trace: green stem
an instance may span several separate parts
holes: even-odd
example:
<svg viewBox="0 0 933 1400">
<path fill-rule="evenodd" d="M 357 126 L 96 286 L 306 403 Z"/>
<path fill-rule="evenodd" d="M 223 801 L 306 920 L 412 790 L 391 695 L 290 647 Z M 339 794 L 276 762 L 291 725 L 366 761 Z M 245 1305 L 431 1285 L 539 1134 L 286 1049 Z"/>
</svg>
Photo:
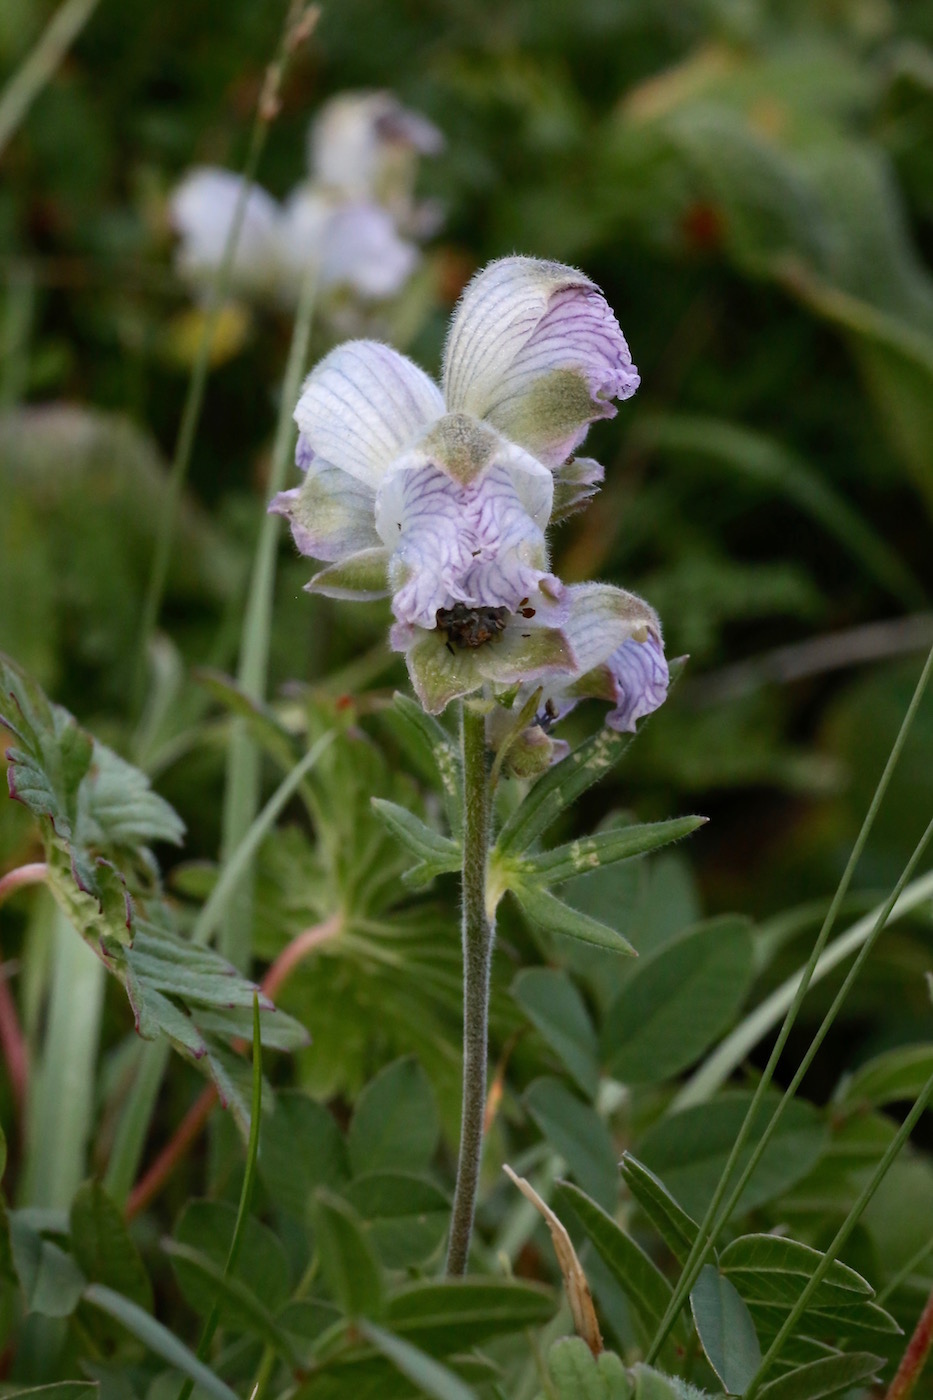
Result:
<svg viewBox="0 0 933 1400">
<path fill-rule="evenodd" d="M 486 1092 L 489 988 L 494 925 L 487 912 L 486 886 L 490 836 L 490 806 L 486 759 L 485 720 L 464 702 L 461 721 L 464 797 L 462 889 L 462 917 L 464 1013 L 463 1089 L 460 1148 L 447 1261 L 447 1274 L 460 1275 L 466 1273 L 480 1173 Z"/>
<path fill-rule="evenodd" d="M 814 945 L 793 999 L 706 1212 L 670 1303 L 662 1319 L 645 1359 L 649 1364 L 655 1360 L 715 1243 L 718 1232 L 726 1217 L 720 1209 L 732 1180 L 738 1158 L 757 1120 L 762 1103 L 844 899 L 933 671 L 933 653 L 932 649 L 927 659 L 832 902 Z M 762 1151 L 773 1131 L 776 1121 L 772 1117 L 758 1146 Z"/>
<path fill-rule="evenodd" d="M 241 689 L 253 699 L 262 700 L 266 688 L 280 518 L 267 512 L 262 517 L 245 610 L 237 678 Z M 281 395 L 267 491 L 271 497 L 283 489 L 291 459 L 294 434 L 292 416 L 308 357 L 317 281 L 313 267 L 307 271 L 301 289 Z M 228 754 L 222 826 L 221 860 L 225 862 L 240 843 L 257 813 L 260 795 L 260 752 L 246 722 L 238 718 L 233 724 Z M 252 904 L 252 868 L 245 869 L 221 934 L 219 947 L 224 956 L 244 971 L 248 966 L 251 949 Z"/>
<path fill-rule="evenodd" d="M 0 152 L 2 152 L 26 115 L 33 101 L 53 75 L 96 7 L 98 0 L 65 0 L 49 22 L 32 51 L 18 69 L 0 95 Z"/>
</svg>

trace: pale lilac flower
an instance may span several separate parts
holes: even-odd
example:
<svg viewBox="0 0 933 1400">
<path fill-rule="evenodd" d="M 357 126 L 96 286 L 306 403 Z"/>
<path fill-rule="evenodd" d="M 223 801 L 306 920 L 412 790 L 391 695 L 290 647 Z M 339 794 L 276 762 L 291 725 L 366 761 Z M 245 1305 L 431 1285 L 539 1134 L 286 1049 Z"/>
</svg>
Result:
<svg viewBox="0 0 933 1400">
<path fill-rule="evenodd" d="M 169 207 L 170 220 L 180 239 L 176 254 L 176 263 L 179 274 L 198 289 L 208 285 L 221 263 L 243 183 L 239 176 L 229 171 L 212 167 L 197 167 L 188 172 L 171 196 Z M 249 192 L 230 271 L 230 286 L 233 291 L 259 298 L 275 295 L 281 275 L 280 246 L 281 207 L 266 191 L 254 185 Z"/>
<path fill-rule="evenodd" d="M 568 616 L 563 587 L 549 570 L 545 535 L 566 455 L 584 436 L 591 420 L 614 413 L 609 394 L 631 395 L 638 382 L 624 338 L 602 295 L 589 279 L 569 268 L 524 257 L 494 262 L 469 285 L 452 321 L 445 358 L 444 393 L 413 363 L 389 347 L 370 341 L 349 342 L 328 354 L 307 379 L 294 416 L 300 428 L 296 461 L 305 474 L 303 485 L 278 495 L 269 508 L 288 517 L 299 550 L 329 563 L 308 586 L 333 597 L 373 598 L 390 592 L 396 619 L 392 643 L 406 653 L 415 686 L 427 708 L 436 709 L 487 682 L 510 684 L 554 671 L 583 675 L 564 624 Z M 593 490 L 602 469 L 590 462 L 570 465 L 571 494 Z"/>
<path fill-rule="evenodd" d="M 399 227 L 410 229 L 420 220 L 412 197 L 419 156 L 437 156 L 445 144 L 440 130 L 420 114 L 405 108 L 391 92 L 382 91 L 342 93 L 328 101 L 310 124 L 308 135 L 308 164 L 311 182 L 347 201 L 375 201 L 391 211 Z"/>
</svg>

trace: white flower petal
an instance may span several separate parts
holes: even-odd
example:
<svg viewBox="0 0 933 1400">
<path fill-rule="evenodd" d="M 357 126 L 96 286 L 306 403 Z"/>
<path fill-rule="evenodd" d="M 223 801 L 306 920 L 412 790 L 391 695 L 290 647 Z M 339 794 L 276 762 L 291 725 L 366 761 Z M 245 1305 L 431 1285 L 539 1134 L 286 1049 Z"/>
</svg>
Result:
<svg viewBox="0 0 933 1400">
<path fill-rule="evenodd" d="M 297 548 L 304 555 L 327 561 L 339 561 L 354 552 L 379 546 L 380 542 L 374 526 L 375 495 L 371 487 L 317 457 L 309 466 L 301 486 L 279 493 L 267 509 L 288 519 Z"/>
<path fill-rule="evenodd" d="M 210 167 L 197 167 L 188 173 L 171 196 L 169 211 L 172 224 L 181 237 L 177 258 L 179 273 L 193 282 L 206 281 L 214 274 L 221 263 L 243 185 L 241 177 L 226 170 Z M 231 286 L 247 292 L 264 293 L 271 291 L 280 273 L 280 205 L 264 190 L 255 184 L 249 191 L 231 268 Z"/>
<path fill-rule="evenodd" d="M 394 296 L 409 278 L 421 255 L 415 245 L 400 237 L 390 212 L 371 201 L 344 202 L 307 186 L 294 192 L 284 206 L 281 229 L 282 256 L 286 271 L 282 278 L 293 300 L 309 263 L 316 265 L 320 289 L 347 287 L 362 298 L 379 300 Z"/>
<path fill-rule="evenodd" d="M 596 285 L 573 268 L 532 258 L 514 257 L 493 262 L 469 283 L 452 321 L 445 352 L 444 388 L 448 407 L 485 418 L 548 465 L 557 466 L 581 443 L 591 420 L 616 414 L 611 399 L 631 397 L 639 383 L 625 339 L 611 310 Z"/>
<path fill-rule="evenodd" d="M 504 607 L 514 611 L 525 598 L 535 594 L 548 571 L 543 527 L 549 510 L 551 485 L 548 473 L 520 450 L 504 443 L 477 476 L 468 469 L 466 482 L 450 475 L 420 445 L 394 464 L 377 495 L 376 527 L 382 541 L 392 552 L 389 579 L 394 592 L 393 610 L 399 619 L 432 630 L 439 609 L 448 609 L 461 602 L 471 607 Z"/>
<path fill-rule="evenodd" d="M 388 346 L 372 341 L 350 341 L 332 350 L 307 377 L 294 416 L 306 448 L 376 490 L 389 464 L 428 424 L 443 413 L 443 402 L 436 384 L 411 361 Z"/>
<path fill-rule="evenodd" d="M 340 94 L 326 103 L 309 128 L 308 152 L 309 166 L 314 179 L 349 198 L 367 198 L 379 194 L 386 167 L 399 147 L 403 153 L 436 154 L 443 146 L 443 137 L 427 119 L 404 108 L 390 92 L 377 91 Z"/>
</svg>

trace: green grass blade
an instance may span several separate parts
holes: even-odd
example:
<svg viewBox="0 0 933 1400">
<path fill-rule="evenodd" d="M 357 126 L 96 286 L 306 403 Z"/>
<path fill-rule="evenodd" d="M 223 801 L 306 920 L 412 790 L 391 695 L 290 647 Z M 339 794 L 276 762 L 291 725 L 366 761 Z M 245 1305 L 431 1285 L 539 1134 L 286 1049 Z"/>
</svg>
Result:
<svg viewBox="0 0 933 1400">
<path fill-rule="evenodd" d="M 249 586 L 241 640 L 237 680 L 243 692 L 257 700 L 265 698 L 278 544 L 282 518 L 263 512 Z M 307 363 L 317 284 L 313 267 L 303 280 L 281 395 L 267 491 L 270 498 L 284 488 L 290 463 L 295 432 L 292 417 Z M 234 719 L 228 753 L 222 825 L 221 859 L 225 859 L 239 844 L 257 812 L 260 793 L 260 751 L 245 723 Z M 220 951 L 241 970 L 248 966 L 251 946 L 252 882 L 249 864 L 240 877 L 234 901 L 219 940 Z"/>
<path fill-rule="evenodd" d="M 258 993 L 253 994 L 253 1066 L 250 1129 L 246 1165 L 234 1231 L 223 1273 L 223 1279 L 227 1280 L 234 1271 L 242 1247 L 256 1175 L 261 1119 L 262 1087 L 262 1057 L 259 1000 Z M 197 1360 L 203 1362 L 217 1327 L 219 1316 L 219 1304 L 215 1301 L 207 1318 L 198 1347 Z M 195 1381 L 190 1372 L 179 1394 L 179 1400 L 190 1400 Z"/>
<path fill-rule="evenodd" d="M 253 821 L 222 870 L 220 877 L 197 918 L 191 937 L 193 942 L 203 945 L 209 941 L 237 888 L 243 872 L 248 866 L 260 843 L 306 775 L 334 737 L 334 731 L 329 731 L 318 739 L 305 756 L 285 778 Z"/>
<path fill-rule="evenodd" d="M 169 1365 L 185 1374 L 191 1387 L 196 1384 L 213 1400 L 239 1400 L 234 1391 L 216 1375 L 165 1327 L 141 1307 L 104 1285 L 92 1284 L 84 1290 L 83 1299 L 117 1321 L 152 1353 L 160 1357 Z"/>
<path fill-rule="evenodd" d="M 140 1054 L 134 1078 L 118 1123 L 114 1142 L 104 1178 L 104 1184 L 110 1196 L 122 1207 L 126 1202 L 138 1173 L 153 1111 L 171 1051 L 169 1040 L 163 1038 L 154 1043 L 148 1042 L 140 1044 Z"/>
<path fill-rule="evenodd" d="M 62 912 L 56 908 L 53 918 L 52 980 L 48 1017 L 40 1071 L 35 1078 L 29 1112 L 29 1138 L 22 1204 L 68 1208 L 76 1189 L 87 1174 L 87 1150 L 94 1118 L 94 1088 L 106 970 Z"/>
<path fill-rule="evenodd" d="M 33 101 L 52 76 L 97 6 L 98 0 L 65 0 L 51 19 L 31 52 L 13 75 L 0 96 L 0 155 L 20 125 Z"/>
<path fill-rule="evenodd" d="M 928 656 L 850 856 L 787 1013 L 717 1186 L 700 1226 L 699 1233 L 685 1265 L 670 1305 L 645 1358 L 650 1363 L 656 1358 L 714 1244 L 721 1207 L 740 1153 L 756 1120 L 764 1098 L 840 909 L 894 772 L 933 671 L 933 649 Z"/>
</svg>

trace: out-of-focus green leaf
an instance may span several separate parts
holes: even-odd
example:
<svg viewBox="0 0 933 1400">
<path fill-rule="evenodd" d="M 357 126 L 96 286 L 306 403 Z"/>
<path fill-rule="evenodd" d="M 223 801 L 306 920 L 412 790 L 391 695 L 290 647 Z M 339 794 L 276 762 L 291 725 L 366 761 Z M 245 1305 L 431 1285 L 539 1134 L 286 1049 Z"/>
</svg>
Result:
<svg viewBox="0 0 933 1400">
<path fill-rule="evenodd" d="M 701 1218 L 715 1190 L 752 1096 L 741 1091 L 730 1091 L 706 1104 L 674 1113 L 656 1122 L 635 1146 L 639 1158 L 661 1181 L 690 1214 Z M 788 1106 L 775 1133 L 755 1169 L 736 1207 L 743 1211 L 776 1198 L 804 1177 L 819 1159 L 827 1143 L 827 1131 L 818 1112 L 806 1102 L 794 1101 Z M 776 1101 L 769 1096 L 734 1169 L 736 1179 L 749 1159 L 762 1132 L 762 1121 Z"/>
<path fill-rule="evenodd" d="M 476 1400 L 476 1392 L 451 1371 L 404 1339 L 363 1320 L 358 1327 L 363 1336 L 424 1394 L 435 1400 Z"/>
<path fill-rule="evenodd" d="M 348 1318 L 378 1318 L 384 1311 L 384 1289 L 380 1266 L 360 1217 L 347 1202 L 320 1188 L 314 1198 L 313 1219 L 322 1271 L 333 1295 Z"/>
<path fill-rule="evenodd" d="M 578 1337 L 566 1337 L 560 1339 L 551 1346 L 547 1356 L 548 1371 L 556 1392 L 557 1400 L 631 1400 L 633 1386 L 620 1359 L 615 1353 L 605 1351 L 595 1358 L 583 1339 Z"/>
<path fill-rule="evenodd" d="M 100 1183 L 91 1180 L 80 1188 L 73 1199 L 70 1212 L 71 1240 L 75 1258 L 89 1281 L 105 1284 L 150 1312 L 153 1304 L 152 1287 L 138 1249 L 130 1235 L 121 1212 Z"/>
<path fill-rule="evenodd" d="M 408 1057 L 385 1067 L 369 1084 L 360 1096 L 349 1130 L 347 1142 L 350 1160 L 355 1175 L 378 1171 L 422 1172 L 431 1162 L 439 1137 L 439 1123 L 435 1098 L 425 1071 L 414 1058 Z"/>
<path fill-rule="evenodd" d="M 279 1355 L 296 1365 L 294 1353 L 290 1340 L 254 1289 L 247 1284 L 241 1276 L 226 1275 L 223 1267 L 198 1250 L 170 1239 L 163 1242 L 163 1248 L 170 1258 L 176 1270 L 183 1269 L 189 1282 L 196 1277 L 206 1299 L 222 1313 L 227 1326 L 259 1337 Z"/>
<path fill-rule="evenodd" d="M 610 1072 L 624 1083 L 655 1083 L 671 1077 L 695 1061 L 721 1033 L 730 1027 L 748 992 L 753 974 L 753 944 L 748 922 L 728 917 L 702 923 L 639 962 L 604 1017 L 601 1038 L 602 1050 Z"/>
<path fill-rule="evenodd" d="M 406 1268 L 422 1263 L 438 1249 L 447 1232 L 450 1214 L 450 1199 L 430 1178 L 402 1172 L 379 1171 L 356 1176 L 343 1194 L 369 1229 L 370 1237 L 388 1268 Z"/>
<path fill-rule="evenodd" d="M 599 1079 L 598 1044 L 595 1031 L 583 998 L 573 983 L 565 974 L 549 968 L 528 968 L 519 973 L 512 983 L 511 993 L 584 1093 L 592 1099 L 595 1095 Z"/>
<path fill-rule="evenodd" d="M 206 1276 L 203 1266 L 189 1264 L 187 1251 L 207 1260 L 219 1277 L 223 1275 L 236 1223 L 236 1209 L 225 1203 L 197 1200 L 187 1203 L 174 1229 L 174 1243 L 182 1247 L 181 1252 L 171 1256 L 173 1268 L 185 1300 L 201 1315 L 207 1315 L 217 1300 L 220 1304 L 220 1322 L 235 1327 L 243 1326 L 241 1304 L 218 1295 L 215 1278 Z M 230 1275 L 232 1281 L 241 1283 L 261 1301 L 262 1307 L 272 1314 L 285 1303 L 289 1295 L 289 1264 L 283 1246 L 272 1231 L 252 1217 L 248 1216 L 238 1260 Z"/>
<path fill-rule="evenodd" d="M 445 1357 L 480 1346 L 490 1339 L 543 1324 L 554 1314 L 554 1296 L 543 1287 L 517 1280 L 490 1277 L 417 1282 L 409 1285 L 390 1297 L 385 1312 L 385 1323 L 394 1332 L 434 1356 Z"/>
<path fill-rule="evenodd" d="M 525 1106 L 551 1147 L 563 1157 L 569 1169 L 583 1189 L 606 1210 L 614 1209 L 618 1194 L 618 1176 L 615 1151 L 608 1129 L 593 1107 L 582 1101 L 559 1080 L 543 1076 L 534 1081 L 525 1092 L 523 1099 Z"/>
<path fill-rule="evenodd" d="M 349 1178 L 349 1165 L 344 1142 L 333 1116 L 325 1107 L 300 1090 L 284 1090 L 276 1094 L 272 1112 L 264 1118 L 259 1166 L 260 1172 L 275 1205 L 299 1219 L 305 1218 L 314 1190 L 322 1186 L 338 1191 Z"/>
<path fill-rule="evenodd" d="M 23 1212 L 13 1211 L 9 1217 L 13 1262 L 22 1292 L 26 1311 L 56 1318 L 69 1316 L 78 1304 L 86 1284 L 84 1276 L 72 1257 L 56 1244 L 46 1239 Z"/>
<path fill-rule="evenodd" d="M 894 1102 L 915 1100 L 933 1069 L 933 1044 L 918 1044 L 887 1051 L 869 1061 L 843 1080 L 836 1095 L 836 1102 L 846 1109 L 860 1111 L 867 1107 L 878 1108 Z"/>
<path fill-rule="evenodd" d="M 713 1266 L 708 1264 L 703 1267 L 690 1294 L 691 1310 L 704 1353 L 728 1393 L 741 1396 L 757 1372 L 762 1360 L 761 1349 L 752 1319 L 745 1304 L 732 1284 Z"/>
<path fill-rule="evenodd" d="M 84 1300 L 119 1322 L 150 1351 L 181 1372 L 214 1400 L 236 1400 L 235 1392 L 220 1379 L 162 1324 L 134 1303 L 101 1284 L 90 1284 L 84 1292 Z"/>
</svg>

